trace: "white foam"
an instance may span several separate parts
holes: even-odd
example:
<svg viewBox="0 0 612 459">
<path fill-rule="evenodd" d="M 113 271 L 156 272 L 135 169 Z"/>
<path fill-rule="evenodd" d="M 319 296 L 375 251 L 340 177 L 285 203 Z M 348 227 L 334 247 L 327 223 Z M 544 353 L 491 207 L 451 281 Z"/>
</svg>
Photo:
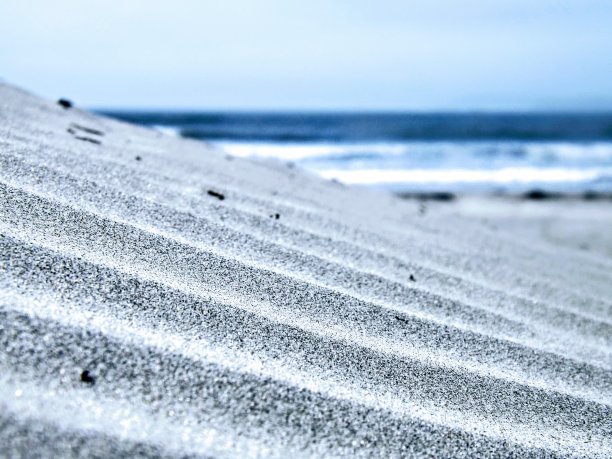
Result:
<svg viewBox="0 0 612 459">
<path fill-rule="evenodd" d="M 241 157 L 277 158 L 283 160 L 294 161 L 335 156 L 343 156 L 361 153 L 388 155 L 399 155 L 405 153 L 409 145 L 398 143 L 388 143 L 384 142 L 374 143 L 333 143 L 329 142 L 305 143 L 252 142 L 221 141 L 214 143 L 230 154 Z"/>
<path fill-rule="evenodd" d="M 362 142 L 276 142 L 234 141 L 226 140 L 213 142 L 229 153 L 239 157 L 262 157 L 296 161 L 300 160 L 349 157 L 356 154 L 363 154 L 395 157 L 399 155 L 405 155 L 409 158 L 421 157 L 435 161 L 458 160 L 469 158 L 488 161 L 506 156 L 510 159 L 533 162 L 546 161 L 572 162 L 579 164 L 592 161 L 612 163 L 612 142 L 532 142 L 510 141 L 452 141 Z"/>
<path fill-rule="evenodd" d="M 180 128 L 175 126 L 161 125 L 154 125 L 153 128 L 158 131 L 166 135 L 174 137 L 181 137 Z"/>
</svg>

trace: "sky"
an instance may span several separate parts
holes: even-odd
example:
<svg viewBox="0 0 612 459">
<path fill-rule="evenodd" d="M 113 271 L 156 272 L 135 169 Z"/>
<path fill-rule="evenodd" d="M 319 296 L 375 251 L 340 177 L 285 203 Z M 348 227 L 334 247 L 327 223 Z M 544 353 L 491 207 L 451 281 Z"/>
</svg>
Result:
<svg viewBox="0 0 612 459">
<path fill-rule="evenodd" d="M 612 1 L 606 0 L 307 0 L 173 0 L 1 0 L 0 5 L 0 79 L 49 98 L 68 97 L 87 107 L 225 110 L 356 110 L 449 111 L 484 110 L 507 111 L 540 110 L 612 110 Z"/>
</svg>

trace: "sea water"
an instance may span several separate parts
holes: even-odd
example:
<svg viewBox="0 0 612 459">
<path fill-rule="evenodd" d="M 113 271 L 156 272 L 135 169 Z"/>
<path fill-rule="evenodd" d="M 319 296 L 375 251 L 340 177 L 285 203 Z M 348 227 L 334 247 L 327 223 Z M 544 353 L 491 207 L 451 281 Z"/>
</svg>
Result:
<svg viewBox="0 0 612 459">
<path fill-rule="evenodd" d="M 612 192 L 612 113 L 541 114 L 447 113 L 266 113 L 130 112 L 105 112 L 120 119 L 156 127 L 168 133 L 209 141 L 235 156 L 273 158 L 288 161 L 328 178 L 351 184 L 411 192 L 446 191 L 515 192 L 537 189 L 567 192 L 597 191 Z"/>
</svg>

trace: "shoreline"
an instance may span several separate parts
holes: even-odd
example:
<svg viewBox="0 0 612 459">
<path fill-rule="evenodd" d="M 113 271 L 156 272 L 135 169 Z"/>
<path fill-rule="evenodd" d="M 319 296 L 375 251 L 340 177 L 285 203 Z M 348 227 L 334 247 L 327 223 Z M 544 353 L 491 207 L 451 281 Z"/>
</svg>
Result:
<svg viewBox="0 0 612 459">
<path fill-rule="evenodd" d="M 583 201 L 587 202 L 594 201 L 612 201 L 612 192 L 589 191 L 579 192 L 565 192 L 551 191 L 535 188 L 522 192 L 493 192 L 471 193 L 445 191 L 423 192 L 416 191 L 412 192 L 393 192 L 393 194 L 401 199 L 412 200 L 437 201 L 448 202 L 463 199 L 482 198 L 494 200 L 500 199 L 511 200 L 509 199 L 528 201 Z"/>
</svg>

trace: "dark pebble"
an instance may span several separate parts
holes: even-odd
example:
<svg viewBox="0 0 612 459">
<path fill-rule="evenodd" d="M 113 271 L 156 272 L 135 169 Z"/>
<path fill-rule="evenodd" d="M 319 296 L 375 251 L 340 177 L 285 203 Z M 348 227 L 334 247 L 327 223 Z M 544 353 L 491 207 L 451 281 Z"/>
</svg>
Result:
<svg viewBox="0 0 612 459">
<path fill-rule="evenodd" d="M 417 199 L 423 201 L 434 201 L 447 202 L 454 201 L 457 197 L 456 195 L 450 192 L 402 192 L 395 195 L 403 199 Z"/>
<path fill-rule="evenodd" d="M 95 384 L 95 379 L 90 373 L 88 370 L 85 370 L 81 372 L 80 377 L 81 382 L 92 385 Z"/>
<path fill-rule="evenodd" d="M 536 189 L 527 192 L 523 194 L 523 198 L 527 200 L 538 200 L 557 199 L 561 196 L 559 193 L 545 191 L 543 190 Z"/>
<path fill-rule="evenodd" d="M 220 200 L 224 200 L 225 198 L 226 197 L 222 194 L 213 190 L 209 190 L 207 191 L 208 195 L 218 198 Z"/>
<path fill-rule="evenodd" d="M 67 99 L 61 98 L 56 102 L 65 109 L 68 109 L 72 107 L 73 105 L 71 101 Z"/>
</svg>

